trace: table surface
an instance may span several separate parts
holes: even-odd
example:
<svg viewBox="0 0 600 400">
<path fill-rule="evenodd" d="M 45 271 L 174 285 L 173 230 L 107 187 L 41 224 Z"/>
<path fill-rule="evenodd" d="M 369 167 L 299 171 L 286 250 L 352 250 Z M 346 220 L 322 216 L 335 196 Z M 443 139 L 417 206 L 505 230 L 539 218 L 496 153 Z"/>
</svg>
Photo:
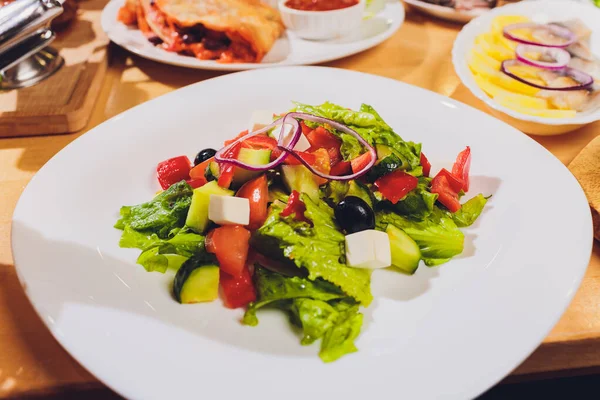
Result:
<svg viewBox="0 0 600 400">
<path fill-rule="evenodd" d="M 84 388 L 98 388 L 102 385 L 61 348 L 34 312 L 17 279 L 10 249 L 11 216 L 21 192 L 35 173 L 60 150 L 86 131 L 108 119 L 134 106 L 186 85 L 220 75 L 215 72 L 184 69 L 155 63 L 129 54 L 120 48 L 111 47 L 111 64 L 90 122 L 84 132 L 67 135 L 9 139 L 0 139 L 0 344 L 0 397 L 9 397 L 59 395 L 76 392 Z M 383 44 L 357 55 L 326 64 L 332 67 L 345 68 L 384 76 L 425 88 L 484 110 L 485 106 L 462 85 L 452 67 L 450 52 L 460 26 L 430 19 L 409 9 L 406 22 L 396 34 Z M 568 310 L 543 343 L 523 364 L 514 371 L 513 376 L 560 371 L 577 371 L 583 368 L 600 366 L 600 315 L 597 311 L 600 300 L 600 246 L 596 242 L 588 270 L 581 286 Z M 570 134 L 557 137 L 533 137 L 567 165 L 584 146 L 600 133 L 600 123 L 595 123 Z"/>
</svg>

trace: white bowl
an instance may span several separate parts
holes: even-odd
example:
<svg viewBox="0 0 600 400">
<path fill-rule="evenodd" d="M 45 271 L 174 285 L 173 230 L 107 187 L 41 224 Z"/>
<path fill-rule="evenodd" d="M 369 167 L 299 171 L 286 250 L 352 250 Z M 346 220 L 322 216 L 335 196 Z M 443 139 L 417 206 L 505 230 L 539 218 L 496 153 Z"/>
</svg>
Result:
<svg viewBox="0 0 600 400">
<path fill-rule="evenodd" d="M 286 28 L 291 31 L 297 36 L 304 39 L 317 40 L 325 40 L 339 38 L 344 36 L 360 28 L 365 10 L 366 0 L 359 0 L 359 3 L 353 6 L 337 10 L 325 11 L 310 11 L 298 10 L 287 7 L 285 4 L 288 0 L 279 0 L 279 10 Z"/>
<path fill-rule="evenodd" d="M 578 18 L 582 20 L 592 31 L 592 41 L 591 48 L 595 55 L 600 56 L 600 9 L 586 3 L 558 0 L 541 0 L 539 1 L 526 1 L 499 7 L 473 20 L 463 28 L 455 40 L 452 52 L 452 57 L 455 70 L 461 81 L 473 94 L 487 105 L 494 116 L 514 126 L 523 132 L 536 135 L 557 135 L 572 131 L 584 125 L 600 120 L 600 109 L 577 114 L 575 117 L 558 119 L 532 116 L 520 113 L 500 105 L 487 95 L 476 83 L 467 63 L 467 57 L 474 43 L 475 37 L 490 30 L 492 20 L 499 15 L 524 15 L 537 22 L 543 23 Z"/>
</svg>

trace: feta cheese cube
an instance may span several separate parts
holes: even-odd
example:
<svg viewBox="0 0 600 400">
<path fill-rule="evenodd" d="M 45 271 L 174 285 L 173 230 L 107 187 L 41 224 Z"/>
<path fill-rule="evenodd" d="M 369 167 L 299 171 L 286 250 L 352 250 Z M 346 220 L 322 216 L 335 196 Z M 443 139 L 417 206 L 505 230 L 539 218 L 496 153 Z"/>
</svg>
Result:
<svg viewBox="0 0 600 400">
<path fill-rule="evenodd" d="M 345 237 L 347 265 L 351 267 L 371 269 L 385 268 L 391 266 L 391 251 L 389 238 L 387 233 L 375 230 L 365 230 L 348 235 Z"/>
<path fill-rule="evenodd" d="M 225 225 L 229 224 L 234 225 L 249 225 L 250 207 L 249 200 L 245 198 L 217 195 L 211 194 L 209 200 L 208 218 L 219 225 Z"/>
<path fill-rule="evenodd" d="M 252 113 L 251 119 L 249 125 L 248 131 L 251 132 L 261 129 L 273 122 L 273 112 L 268 110 L 257 110 Z"/>
<path fill-rule="evenodd" d="M 284 124 L 282 132 L 281 126 L 276 127 L 273 133 L 275 139 L 279 140 L 279 139 L 283 133 L 283 137 L 284 135 L 283 143 L 286 147 L 289 144 L 293 136 L 293 127 L 289 124 Z M 308 150 L 311 146 L 310 142 L 307 139 L 304 134 L 301 134 L 298 141 L 294 147 L 294 150 L 299 151 L 304 151 Z"/>
</svg>

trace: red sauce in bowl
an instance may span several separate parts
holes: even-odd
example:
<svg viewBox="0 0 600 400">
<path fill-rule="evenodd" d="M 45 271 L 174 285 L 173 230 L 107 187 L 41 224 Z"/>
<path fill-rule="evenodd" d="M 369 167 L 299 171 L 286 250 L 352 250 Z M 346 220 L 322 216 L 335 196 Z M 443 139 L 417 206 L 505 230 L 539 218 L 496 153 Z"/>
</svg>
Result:
<svg viewBox="0 0 600 400">
<path fill-rule="evenodd" d="M 328 11 L 341 9 L 350 7 L 355 5 L 360 2 L 357 0 L 288 0 L 285 4 L 287 7 L 298 10 L 309 11 Z"/>
</svg>

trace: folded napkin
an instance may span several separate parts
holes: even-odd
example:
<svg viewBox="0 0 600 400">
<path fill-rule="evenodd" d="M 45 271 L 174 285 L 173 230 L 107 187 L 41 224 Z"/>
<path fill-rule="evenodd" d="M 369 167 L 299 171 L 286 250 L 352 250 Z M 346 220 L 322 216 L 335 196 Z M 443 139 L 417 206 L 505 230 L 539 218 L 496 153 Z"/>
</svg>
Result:
<svg viewBox="0 0 600 400">
<path fill-rule="evenodd" d="M 600 136 L 598 136 L 587 145 L 575 158 L 569 165 L 569 169 L 577 179 L 582 187 L 588 199 L 592 212 L 594 231 L 594 237 L 600 241 Z"/>
</svg>

